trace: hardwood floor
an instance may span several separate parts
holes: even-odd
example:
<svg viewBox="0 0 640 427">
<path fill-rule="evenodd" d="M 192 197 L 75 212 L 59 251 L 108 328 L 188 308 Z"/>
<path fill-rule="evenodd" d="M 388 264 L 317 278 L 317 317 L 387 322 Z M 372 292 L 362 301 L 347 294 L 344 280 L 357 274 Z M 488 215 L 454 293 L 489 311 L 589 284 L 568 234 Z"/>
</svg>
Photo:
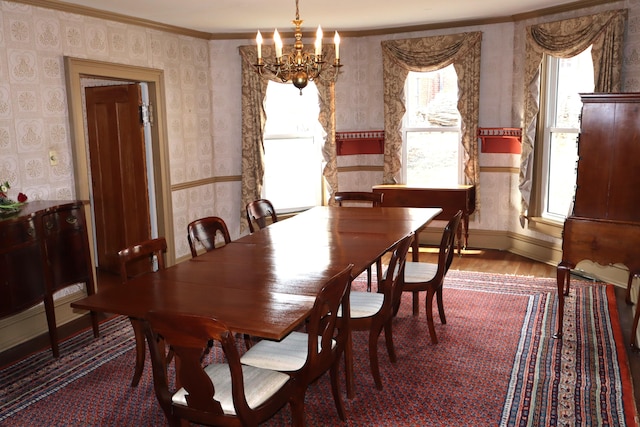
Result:
<svg viewBox="0 0 640 427">
<path fill-rule="evenodd" d="M 556 267 L 548 265 L 519 256 L 508 252 L 492 250 L 480 250 L 470 249 L 464 251 L 461 257 L 455 257 L 451 268 L 457 270 L 478 271 L 495 273 L 525 275 L 556 278 Z M 634 380 L 634 392 L 636 399 L 636 405 L 640 406 L 640 353 L 631 351 L 629 341 L 631 325 L 631 306 L 627 306 L 624 300 L 624 288 L 616 288 L 616 294 L 627 355 Z M 4 366 L 20 359 L 31 353 L 49 347 L 48 335 L 44 334 L 27 342 L 0 353 L 0 367 Z M 88 316 L 84 316 L 83 318 L 59 327 L 59 338 L 63 339 L 82 329 L 90 327 Z M 98 292 L 110 286 L 119 285 L 119 277 L 101 273 L 98 277 Z M 436 249 L 422 247 L 420 251 L 420 261 L 436 262 Z"/>
</svg>

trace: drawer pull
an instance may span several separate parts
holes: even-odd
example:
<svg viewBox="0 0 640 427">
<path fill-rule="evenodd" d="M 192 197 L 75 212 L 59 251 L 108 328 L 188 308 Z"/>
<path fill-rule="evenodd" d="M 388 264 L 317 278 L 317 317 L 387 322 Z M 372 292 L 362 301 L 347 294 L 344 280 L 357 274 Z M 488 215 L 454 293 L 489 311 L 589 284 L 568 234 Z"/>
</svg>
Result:
<svg viewBox="0 0 640 427">
<path fill-rule="evenodd" d="M 34 237 L 36 233 L 35 230 L 35 228 L 31 227 L 27 229 L 27 233 L 30 237 Z"/>
<path fill-rule="evenodd" d="M 48 221 L 46 222 L 45 223 L 45 227 L 48 231 L 49 230 L 53 229 L 54 226 L 52 222 Z"/>
<path fill-rule="evenodd" d="M 66 218 L 66 222 L 70 224 L 76 224 L 78 222 L 78 218 L 75 216 L 70 216 Z"/>
</svg>

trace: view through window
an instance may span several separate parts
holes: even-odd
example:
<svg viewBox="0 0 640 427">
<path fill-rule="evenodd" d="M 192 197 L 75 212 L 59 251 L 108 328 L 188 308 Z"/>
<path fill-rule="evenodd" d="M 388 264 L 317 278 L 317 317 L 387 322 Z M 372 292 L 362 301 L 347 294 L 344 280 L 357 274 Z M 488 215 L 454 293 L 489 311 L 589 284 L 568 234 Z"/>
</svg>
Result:
<svg viewBox="0 0 640 427">
<path fill-rule="evenodd" d="M 409 185 L 457 185 L 461 180 L 460 116 L 457 107 L 458 92 L 455 68 L 451 65 L 432 72 L 409 72 L 405 85 L 405 103 L 406 111 L 403 124 L 403 182 Z"/>
<path fill-rule="evenodd" d="M 575 193 L 577 150 L 577 138 L 579 133 L 582 104 L 579 94 L 593 92 L 594 86 L 593 68 L 590 47 L 578 55 L 570 58 L 547 57 L 546 113 L 543 139 L 542 198 L 542 216 L 549 219 L 563 221 L 568 214 Z"/>
<path fill-rule="evenodd" d="M 267 118 L 264 131 L 265 171 L 262 197 L 271 201 L 278 213 L 292 212 L 322 204 L 322 176 L 323 160 L 321 148 L 324 142 L 324 133 L 318 120 L 319 110 L 318 92 L 314 83 L 310 82 L 301 93 L 291 85 L 269 81 L 264 105 Z"/>
</svg>

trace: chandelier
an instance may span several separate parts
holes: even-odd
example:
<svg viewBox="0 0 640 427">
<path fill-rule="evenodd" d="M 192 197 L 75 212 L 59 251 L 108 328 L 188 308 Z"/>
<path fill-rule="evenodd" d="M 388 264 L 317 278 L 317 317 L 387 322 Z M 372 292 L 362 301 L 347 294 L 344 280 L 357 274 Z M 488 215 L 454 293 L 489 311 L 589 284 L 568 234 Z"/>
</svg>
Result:
<svg viewBox="0 0 640 427">
<path fill-rule="evenodd" d="M 299 16 L 298 0 L 296 0 L 296 13 L 295 18 L 292 22 L 296 28 L 294 34 L 295 40 L 292 51 L 283 55 L 283 44 L 277 29 L 274 31 L 275 59 L 272 63 L 266 62 L 262 57 L 262 45 L 263 39 L 259 30 L 256 37 L 257 49 L 257 62 L 255 66 L 260 75 L 266 72 L 279 79 L 284 83 L 291 81 L 295 87 L 299 89 L 302 96 L 302 89 L 307 86 L 308 82 L 318 78 L 323 71 L 324 62 L 322 51 L 322 44 L 323 32 L 319 25 L 316 34 L 315 49 L 314 53 L 304 51 L 303 47 L 301 26 L 303 22 Z M 338 77 L 338 70 L 341 66 L 339 56 L 340 37 L 336 30 L 334 37 L 335 51 L 335 59 L 331 66 L 335 69 L 334 80 Z"/>
</svg>

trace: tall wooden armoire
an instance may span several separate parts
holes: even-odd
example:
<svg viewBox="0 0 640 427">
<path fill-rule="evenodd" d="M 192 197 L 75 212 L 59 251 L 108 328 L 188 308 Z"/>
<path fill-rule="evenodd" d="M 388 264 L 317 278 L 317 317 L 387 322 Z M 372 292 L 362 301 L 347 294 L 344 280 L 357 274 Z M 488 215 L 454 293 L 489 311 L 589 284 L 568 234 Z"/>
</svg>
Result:
<svg viewBox="0 0 640 427">
<path fill-rule="evenodd" d="M 562 260 L 557 267 L 557 278 L 559 305 L 557 332 L 556 337 L 561 337 L 565 296 L 569 291 L 570 270 L 580 261 L 589 260 L 605 266 L 617 263 L 624 264 L 630 271 L 626 297 L 630 304 L 630 289 L 634 275 L 640 273 L 640 93 L 625 93 L 621 94 L 581 94 L 583 104 L 578 142 L 578 155 L 576 189 L 572 214 L 566 220 L 563 231 Z M 637 310 L 632 335 L 632 344 L 640 311 Z"/>
</svg>

